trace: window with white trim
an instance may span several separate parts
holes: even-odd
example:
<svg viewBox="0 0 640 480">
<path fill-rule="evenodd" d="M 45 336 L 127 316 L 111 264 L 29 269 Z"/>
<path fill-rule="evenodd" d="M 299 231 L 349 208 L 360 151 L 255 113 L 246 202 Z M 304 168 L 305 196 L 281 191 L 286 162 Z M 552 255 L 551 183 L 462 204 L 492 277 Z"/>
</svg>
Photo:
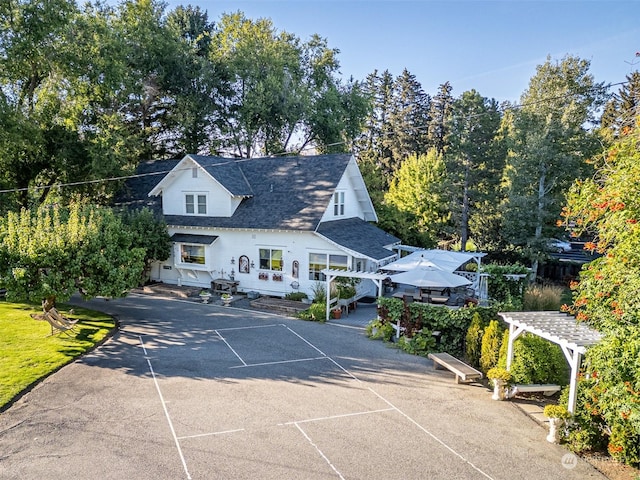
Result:
<svg viewBox="0 0 640 480">
<path fill-rule="evenodd" d="M 181 263 L 188 263 L 204 265 L 205 263 L 205 246 L 197 244 L 180 244 Z"/>
<path fill-rule="evenodd" d="M 348 270 L 348 257 L 345 255 L 330 255 L 318 253 L 309 253 L 309 280 L 325 281 L 326 277 L 321 271 L 327 268 L 335 270 Z"/>
<path fill-rule="evenodd" d="M 275 249 L 261 248 L 259 251 L 260 260 L 259 258 L 259 268 L 264 270 L 281 271 L 283 270 L 283 251 L 279 249 Z"/>
<path fill-rule="evenodd" d="M 336 191 L 334 194 L 334 216 L 344 216 L 345 212 L 345 191 Z"/>
<path fill-rule="evenodd" d="M 204 194 L 187 193 L 185 196 L 185 210 L 186 214 L 197 215 L 207 215 L 207 196 Z"/>
</svg>

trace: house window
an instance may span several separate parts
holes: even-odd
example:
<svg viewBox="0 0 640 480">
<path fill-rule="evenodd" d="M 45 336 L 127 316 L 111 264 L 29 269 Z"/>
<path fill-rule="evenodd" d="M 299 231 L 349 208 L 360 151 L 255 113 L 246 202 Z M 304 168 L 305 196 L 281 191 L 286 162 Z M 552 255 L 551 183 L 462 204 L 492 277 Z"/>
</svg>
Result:
<svg viewBox="0 0 640 480">
<path fill-rule="evenodd" d="M 192 178 L 198 178 L 198 168 L 196 167 L 192 167 Z"/>
<path fill-rule="evenodd" d="M 181 258 L 181 263 L 201 264 L 201 265 L 205 264 L 205 245 L 199 245 L 183 244 L 180 246 Z"/>
<path fill-rule="evenodd" d="M 344 196 L 344 191 L 338 191 L 334 193 L 334 216 L 344 216 L 345 205 L 343 204 L 345 203 Z"/>
<path fill-rule="evenodd" d="M 186 214 L 195 214 L 202 215 L 206 215 L 207 211 L 207 199 L 206 195 L 198 194 L 185 194 L 185 208 Z"/>
<path fill-rule="evenodd" d="M 348 257 L 345 255 L 332 255 L 313 253 L 309 253 L 309 280 L 325 281 L 326 277 L 321 271 L 327 268 L 335 270 L 347 270 L 348 264 Z"/>
<path fill-rule="evenodd" d="M 309 280 L 326 281 L 325 275 L 321 271 L 326 268 L 327 258 L 327 254 L 323 254 L 309 253 Z"/>
<path fill-rule="evenodd" d="M 283 267 L 282 256 L 282 250 L 276 249 L 260 249 L 259 254 L 260 252 L 259 268 L 265 270 L 282 271 Z"/>
</svg>

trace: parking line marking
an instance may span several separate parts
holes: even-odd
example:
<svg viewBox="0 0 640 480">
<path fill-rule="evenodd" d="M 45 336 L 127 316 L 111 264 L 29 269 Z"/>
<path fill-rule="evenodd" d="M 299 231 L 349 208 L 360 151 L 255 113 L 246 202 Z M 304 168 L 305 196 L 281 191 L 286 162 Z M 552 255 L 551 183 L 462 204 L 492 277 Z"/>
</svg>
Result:
<svg viewBox="0 0 640 480">
<path fill-rule="evenodd" d="M 170 416 L 168 410 L 158 383 L 156 375 L 154 371 L 150 360 L 146 358 L 152 377 L 164 411 L 171 433 L 174 439 L 175 444 L 185 472 L 188 480 L 191 480 L 191 477 L 178 439 Z M 146 355 L 146 349 L 143 342 L 142 337 L 139 337 L 140 342 Z"/>
<path fill-rule="evenodd" d="M 238 353 L 231 346 L 227 341 L 220 333 L 218 330 L 214 330 L 215 332 L 219 337 L 227 346 L 236 356 L 242 363 L 244 367 L 245 366 L 247 365 L 246 363 Z"/>
<path fill-rule="evenodd" d="M 377 413 L 392 411 L 397 410 L 391 406 L 390 408 L 374 410 L 358 412 L 337 415 L 321 417 L 314 418 L 302 420 L 292 421 L 280 424 L 278 425 L 288 425 L 323 421 L 348 417 L 366 415 Z"/>
<path fill-rule="evenodd" d="M 293 363 L 320 360 L 324 360 L 329 357 L 324 356 L 322 357 L 314 357 L 299 359 L 278 361 L 257 363 L 253 364 L 247 364 L 243 362 L 244 365 L 232 366 L 228 368 L 232 369 L 261 366 L 262 366 Z"/>
<path fill-rule="evenodd" d="M 311 347 L 317 351 L 322 355 L 326 357 L 327 355 L 314 345 L 289 327 L 283 324 L 284 327 L 295 335 L 306 343 Z"/>
<path fill-rule="evenodd" d="M 302 434 L 307 440 L 316 450 L 332 469 L 339 477 L 340 479 L 344 480 L 344 477 L 342 475 L 326 456 L 322 451 L 311 439 L 306 433 L 300 426 L 299 424 L 295 423 L 294 424 L 296 427 Z"/>
<path fill-rule="evenodd" d="M 223 431 L 215 432 L 200 434 L 184 436 L 178 437 L 179 440 L 186 439 L 196 438 L 209 436 L 213 436 L 240 432 L 246 430 L 243 428 L 238 428 L 240 429 L 235 429 Z"/>
</svg>

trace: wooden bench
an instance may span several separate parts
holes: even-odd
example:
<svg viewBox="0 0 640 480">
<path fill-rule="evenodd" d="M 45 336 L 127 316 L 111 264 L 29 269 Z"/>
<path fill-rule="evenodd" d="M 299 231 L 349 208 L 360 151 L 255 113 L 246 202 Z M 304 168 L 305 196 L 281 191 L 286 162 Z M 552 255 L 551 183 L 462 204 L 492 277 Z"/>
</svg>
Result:
<svg viewBox="0 0 640 480">
<path fill-rule="evenodd" d="M 524 384 L 522 385 L 515 385 L 516 393 L 520 393 L 541 392 L 546 396 L 550 396 L 559 391 L 562 388 L 558 385 L 550 384 Z"/>
<path fill-rule="evenodd" d="M 467 382 L 483 378 L 483 373 L 466 364 L 460 360 L 447 353 L 430 353 L 427 357 L 433 361 L 434 369 L 437 369 L 439 365 L 456 374 L 456 383 Z"/>
</svg>

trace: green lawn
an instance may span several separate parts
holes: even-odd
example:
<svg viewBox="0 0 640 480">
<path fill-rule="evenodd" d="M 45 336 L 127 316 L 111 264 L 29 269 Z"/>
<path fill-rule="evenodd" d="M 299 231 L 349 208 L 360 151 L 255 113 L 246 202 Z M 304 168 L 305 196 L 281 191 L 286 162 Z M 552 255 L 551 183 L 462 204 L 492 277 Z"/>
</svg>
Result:
<svg viewBox="0 0 640 480">
<path fill-rule="evenodd" d="M 74 314 L 69 314 L 70 306 L 59 305 L 58 310 L 69 318 L 79 319 L 73 332 L 69 336 L 63 333 L 50 336 L 51 330 L 48 322 L 35 320 L 30 317 L 30 313 L 41 313 L 41 307 L 0 301 L 0 410 L 17 395 L 35 382 L 55 371 L 90 349 L 104 338 L 115 326 L 114 319 L 104 314 L 74 307 Z"/>
</svg>

